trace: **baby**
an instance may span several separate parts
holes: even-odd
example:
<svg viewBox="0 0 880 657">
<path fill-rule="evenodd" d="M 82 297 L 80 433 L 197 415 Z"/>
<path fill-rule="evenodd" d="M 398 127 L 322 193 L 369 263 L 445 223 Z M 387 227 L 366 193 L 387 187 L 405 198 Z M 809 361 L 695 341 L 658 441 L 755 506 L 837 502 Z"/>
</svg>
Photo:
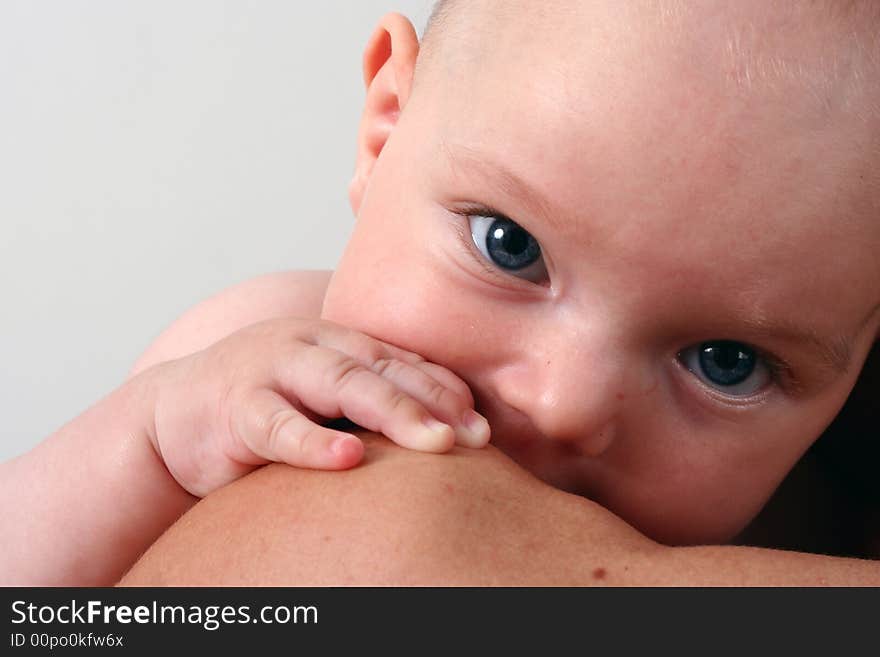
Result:
<svg viewBox="0 0 880 657">
<path fill-rule="evenodd" d="M 350 468 L 360 462 L 363 446 L 334 419 L 345 418 L 409 448 L 442 453 L 454 447 L 493 444 L 549 484 L 592 498 L 655 540 L 674 545 L 729 541 L 757 514 L 779 483 L 839 412 L 880 332 L 880 9 L 871 1 L 773 4 L 750 0 L 727 3 L 448 0 L 437 5 L 421 48 L 411 24 L 399 14 L 385 17 L 365 49 L 367 96 L 358 138 L 356 171 L 349 192 L 357 226 L 335 273 L 279 273 L 240 285 L 198 306 L 169 329 L 145 354 L 126 383 L 30 452 L 2 466 L 3 522 L 8 545 L 0 557 L 0 581 L 30 584 L 88 584 L 113 582 L 156 537 L 198 498 L 272 460 L 321 470 Z"/>
</svg>

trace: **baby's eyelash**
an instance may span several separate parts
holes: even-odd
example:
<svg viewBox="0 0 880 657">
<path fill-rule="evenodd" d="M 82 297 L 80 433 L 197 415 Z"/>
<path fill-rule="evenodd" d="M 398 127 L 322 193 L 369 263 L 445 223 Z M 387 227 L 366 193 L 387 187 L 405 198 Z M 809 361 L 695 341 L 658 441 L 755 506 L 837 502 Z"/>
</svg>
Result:
<svg viewBox="0 0 880 657">
<path fill-rule="evenodd" d="M 763 361 L 769 370 L 773 382 L 775 383 L 786 392 L 796 392 L 802 388 L 801 382 L 795 375 L 790 364 L 785 360 L 775 355 L 755 347 L 753 347 L 758 355 Z"/>
<path fill-rule="evenodd" d="M 455 208 L 452 212 L 466 218 L 472 216 L 478 216 L 491 217 L 497 219 L 512 221 L 511 219 L 502 213 L 488 206 L 477 204 L 470 204 Z"/>
<path fill-rule="evenodd" d="M 455 229 L 461 244 L 465 251 L 480 268 L 486 274 L 498 282 L 507 285 L 516 282 L 521 283 L 520 279 L 506 275 L 493 267 L 486 260 L 477 250 L 470 231 L 469 218 L 475 216 L 490 217 L 496 219 L 512 221 L 505 215 L 489 207 L 481 205 L 467 205 L 451 210 L 451 212 L 462 217 L 463 221 L 456 222 Z"/>
<path fill-rule="evenodd" d="M 497 281 L 504 282 L 508 282 L 509 277 L 505 276 L 496 270 L 477 252 L 470 232 L 466 223 L 457 222 L 455 226 L 456 233 L 459 238 L 462 248 L 469 256 L 475 264 L 479 266 L 482 271 Z M 468 214 L 462 214 L 466 222 Z"/>
</svg>

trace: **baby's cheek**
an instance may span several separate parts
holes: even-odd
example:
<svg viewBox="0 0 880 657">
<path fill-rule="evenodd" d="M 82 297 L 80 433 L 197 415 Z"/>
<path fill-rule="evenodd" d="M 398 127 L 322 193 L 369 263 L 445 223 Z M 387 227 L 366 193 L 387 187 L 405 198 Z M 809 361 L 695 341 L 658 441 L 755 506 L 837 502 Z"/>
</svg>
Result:
<svg viewBox="0 0 880 657">
<path fill-rule="evenodd" d="M 681 466 L 664 468 L 661 460 L 653 470 L 641 473 L 638 492 L 634 499 L 626 499 L 624 513 L 631 515 L 641 529 L 659 541 L 675 544 L 719 543 L 728 541 L 745 527 L 760 510 L 786 472 L 786 467 L 772 464 L 772 455 L 763 463 L 721 449 L 715 459 L 711 455 L 683 454 Z M 736 439 L 735 435 L 716 435 L 719 440 Z M 657 505 L 657 499 L 663 500 L 662 504 Z M 659 471 L 667 476 L 657 476 Z"/>
<path fill-rule="evenodd" d="M 462 358 L 469 342 L 464 334 L 468 333 L 469 315 L 461 306 L 460 299 L 438 285 L 435 278 L 408 267 L 401 267 L 394 273 L 387 269 L 385 274 L 368 280 L 364 272 L 338 272 L 328 291 L 322 314 L 323 319 L 339 323 L 418 354 L 429 360 L 448 366 L 447 360 L 455 354 Z"/>
</svg>

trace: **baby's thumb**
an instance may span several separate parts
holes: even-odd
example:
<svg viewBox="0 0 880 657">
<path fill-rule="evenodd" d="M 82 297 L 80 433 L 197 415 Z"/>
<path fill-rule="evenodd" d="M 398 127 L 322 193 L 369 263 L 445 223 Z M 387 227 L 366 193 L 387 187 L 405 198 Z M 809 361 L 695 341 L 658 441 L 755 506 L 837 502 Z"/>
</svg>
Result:
<svg viewBox="0 0 880 657">
<path fill-rule="evenodd" d="M 338 470 L 352 467 L 362 460 L 364 448 L 362 442 L 354 435 L 319 425 L 295 409 L 283 396 L 268 388 L 259 388 L 250 393 L 237 408 L 233 409 L 231 426 L 236 438 L 257 456 L 270 461 L 286 463 L 295 467 L 329 470 Z"/>
</svg>

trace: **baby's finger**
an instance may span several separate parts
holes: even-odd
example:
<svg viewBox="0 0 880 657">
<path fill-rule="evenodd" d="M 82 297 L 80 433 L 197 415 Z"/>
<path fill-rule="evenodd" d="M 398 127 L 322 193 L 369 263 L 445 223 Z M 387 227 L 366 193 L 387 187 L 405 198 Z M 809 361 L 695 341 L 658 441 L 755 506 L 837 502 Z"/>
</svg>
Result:
<svg viewBox="0 0 880 657">
<path fill-rule="evenodd" d="M 438 364 L 428 361 L 423 361 L 414 365 L 421 370 L 462 397 L 470 408 L 474 408 L 474 398 L 468 385 L 457 375 L 448 369 Z"/>
<path fill-rule="evenodd" d="M 287 361 L 289 370 L 279 374 L 278 380 L 283 392 L 298 400 L 309 409 L 326 417 L 343 416 L 365 428 L 382 433 L 395 442 L 405 447 L 422 451 L 443 452 L 453 448 L 456 436 L 452 427 L 438 420 L 424 405 L 386 378 L 372 371 L 348 355 L 335 350 L 312 346 L 302 347 L 299 357 Z M 454 393 L 448 392 L 451 398 L 457 398 Z"/>
<path fill-rule="evenodd" d="M 362 459 L 363 445 L 357 437 L 347 433 L 320 426 L 292 407 L 286 399 L 271 389 L 259 388 L 248 394 L 231 412 L 231 431 L 248 449 L 261 458 L 276 462 L 282 462 L 298 467 L 329 470 L 346 469 L 354 466 Z"/>
<path fill-rule="evenodd" d="M 487 421 L 473 410 L 474 401 L 468 385 L 451 371 L 437 364 L 427 361 L 419 355 L 338 325 L 327 324 L 327 330 L 316 337 L 315 343 L 345 353 L 369 369 L 389 380 L 423 404 L 433 416 L 452 426 L 456 433 L 457 443 L 469 447 L 482 447 L 488 442 L 490 433 Z"/>
<path fill-rule="evenodd" d="M 470 396 L 463 397 L 423 370 L 425 363 L 413 365 L 394 359 L 381 359 L 371 364 L 370 369 L 389 381 L 421 403 L 434 417 L 452 426 L 456 435 L 456 443 L 464 446 L 477 448 L 485 446 L 489 439 L 489 423 L 473 410 Z"/>
<path fill-rule="evenodd" d="M 368 367 L 377 360 L 391 358 L 405 362 L 421 369 L 463 397 L 472 408 L 474 402 L 471 392 L 466 382 L 450 370 L 438 364 L 428 361 L 420 355 L 346 327 L 327 322 L 320 325 L 322 330 L 313 336 L 313 344 L 330 348 L 346 353 Z"/>
<path fill-rule="evenodd" d="M 316 330 L 313 336 L 313 344 L 343 352 L 362 362 L 370 362 L 385 357 L 392 357 L 411 364 L 415 364 L 426 361 L 422 356 L 374 338 L 354 329 L 330 322 L 322 322 L 316 326 Z"/>
</svg>

